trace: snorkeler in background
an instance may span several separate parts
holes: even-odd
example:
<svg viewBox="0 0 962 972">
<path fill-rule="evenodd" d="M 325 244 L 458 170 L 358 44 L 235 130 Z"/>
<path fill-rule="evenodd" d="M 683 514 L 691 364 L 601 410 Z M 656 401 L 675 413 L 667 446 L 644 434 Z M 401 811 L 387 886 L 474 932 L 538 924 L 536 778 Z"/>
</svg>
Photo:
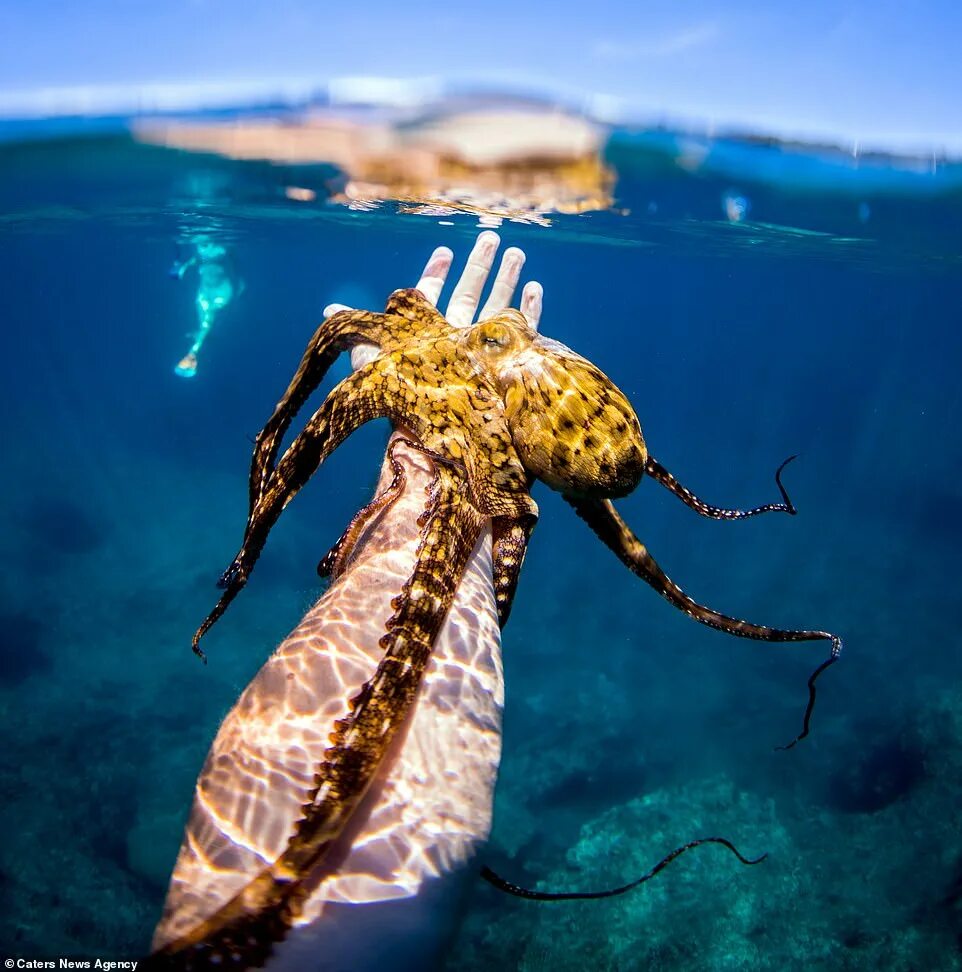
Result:
<svg viewBox="0 0 962 972">
<path fill-rule="evenodd" d="M 235 273 L 227 248 L 215 242 L 207 235 L 198 235 L 191 241 L 193 252 L 186 260 L 177 259 L 168 271 L 171 277 L 182 280 L 190 268 L 196 268 L 198 276 L 198 286 L 195 302 L 199 326 L 192 336 L 193 341 L 188 351 L 175 367 L 175 373 L 184 378 L 194 377 L 197 370 L 199 353 L 217 317 L 243 290 L 243 282 Z"/>
</svg>

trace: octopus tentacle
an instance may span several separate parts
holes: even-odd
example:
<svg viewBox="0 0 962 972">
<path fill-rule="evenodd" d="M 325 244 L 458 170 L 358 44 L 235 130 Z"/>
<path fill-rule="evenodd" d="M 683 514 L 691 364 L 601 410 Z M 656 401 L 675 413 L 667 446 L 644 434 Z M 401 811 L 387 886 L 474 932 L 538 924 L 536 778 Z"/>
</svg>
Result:
<svg viewBox="0 0 962 972">
<path fill-rule="evenodd" d="M 530 486 L 520 463 L 515 465 L 512 458 L 505 461 L 503 468 L 491 468 L 485 458 L 480 462 L 475 454 L 466 465 L 470 485 L 478 508 L 492 518 L 525 519 L 533 518 L 536 523 L 539 515 L 539 507 L 530 495 Z"/>
<path fill-rule="evenodd" d="M 251 515 L 266 491 L 274 469 L 274 464 L 283 436 L 299 410 L 316 389 L 339 354 L 359 343 L 371 343 L 379 346 L 391 339 L 397 340 L 403 330 L 389 315 L 364 311 L 346 310 L 334 314 L 319 326 L 307 345 L 296 372 L 270 418 L 256 438 L 249 479 L 249 511 Z"/>
<path fill-rule="evenodd" d="M 606 898 L 624 894 L 650 880 L 677 858 L 689 850 L 704 844 L 718 844 L 728 849 L 743 865 L 750 866 L 759 864 L 769 856 L 765 853 L 756 858 L 746 858 L 731 841 L 722 837 L 708 837 L 692 840 L 670 852 L 641 877 L 621 886 L 605 890 L 589 892 L 546 892 L 525 888 L 505 880 L 487 866 L 482 868 L 481 877 L 499 890 L 512 895 L 532 900 L 550 901 L 565 900 L 582 900 Z"/>
<path fill-rule="evenodd" d="M 794 642 L 814 640 L 830 640 L 834 646 L 841 643 L 839 637 L 827 631 L 781 629 L 761 625 L 727 616 L 696 602 L 668 577 L 650 554 L 645 546 L 623 521 L 609 500 L 575 499 L 566 497 L 578 514 L 629 569 L 648 583 L 671 603 L 699 622 L 729 634 L 750 639 L 778 642 Z"/>
<path fill-rule="evenodd" d="M 842 645 L 841 637 L 827 631 L 781 629 L 756 624 L 724 615 L 695 601 L 670 579 L 649 553 L 646 547 L 623 521 L 609 500 L 583 499 L 565 497 L 579 515 L 632 572 L 644 580 L 672 604 L 697 621 L 715 629 L 735 636 L 770 642 L 798 642 L 814 640 L 827 640 L 831 642 L 830 658 L 818 668 L 809 679 L 809 700 L 803 722 L 803 730 L 785 748 L 790 748 L 808 734 L 810 720 L 815 698 L 815 681 L 822 672 L 838 658 Z"/>
<path fill-rule="evenodd" d="M 309 880 L 365 795 L 393 739 L 410 714 L 435 641 L 454 598 L 463 572 L 487 519 L 471 505 L 460 472 L 439 464 L 413 573 L 394 602 L 395 609 L 381 642 L 385 653 L 373 676 L 349 703 L 349 713 L 335 723 L 330 746 L 316 776 L 316 785 L 284 853 L 224 906 L 186 935 L 159 950 L 152 958 L 157 968 L 214 968 L 227 966 L 248 967 L 263 964 L 297 919 L 310 892 Z"/>
<path fill-rule="evenodd" d="M 336 578 L 343 572 L 358 542 L 378 517 L 391 508 L 404 491 L 406 480 L 404 469 L 394 453 L 399 442 L 417 449 L 416 444 L 403 438 L 399 438 L 390 443 L 387 453 L 387 459 L 392 468 L 393 478 L 386 488 L 376 496 L 354 516 L 340 537 L 318 565 L 317 572 L 320 577 Z"/>
<path fill-rule="evenodd" d="M 783 499 L 783 503 L 770 503 L 746 510 L 727 509 L 714 506 L 703 501 L 682 484 L 666 469 L 649 454 L 645 466 L 645 473 L 670 491 L 698 514 L 709 518 L 727 520 L 740 520 L 768 512 L 784 512 L 792 516 L 796 515 L 797 511 L 781 481 L 781 472 L 797 455 L 790 456 L 776 469 L 775 480 Z"/>
<path fill-rule="evenodd" d="M 447 329 L 449 325 L 443 316 L 421 291 L 415 288 L 403 288 L 394 291 L 389 297 L 385 309 L 385 313 L 404 318 L 416 325 L 420 333 L 424 333 L 426 328 L 432 326 Z"/>
<path fill-rule="evenodd" d="M 496 516 L 492 521 L 493 580 L 500 627 L 503 629 L 509 617 L 526 552 L 528 542 L 537 522 L 537 516 L 533 513 L 517 519 Z"/>
<path fill-rule="evenodd" d="M 389 410 L 379 396 L 377 387 L 369 382 L 370 366 L 343 380 L 331 393 L 287 450 L 270 479 L 268 488 L 250 515 L 242 547 L 219 581 L 224 592 L 217 604 L 195 633 L 192 644 L 194 652 L 203 658 L 199 645 L 200 640 L 221 615 L 244 586 L 273 526 L 286 506 L 326 458 L 359 426 L 372 419 L 386 415 Z"/>
<path fill-rule="evenodd" d="M 318 576 L 335 578 L 343 572 L 354 549 L 367 530 L 379 516 L 388 510 L 397 500 L 405 488 L 406 478 L 403 467 L 394 454 L 397 446 L 403 444 L 424 454 L 435 462 L 457 469 L 463 473 L 465 469 L 462 464 L 401 436 L 393 440 L 388 447 L 387 458 L 392 468 L 393 478 L 386 488 L 354 516 L 342 535 L 317 566 Z"/>
</svg>

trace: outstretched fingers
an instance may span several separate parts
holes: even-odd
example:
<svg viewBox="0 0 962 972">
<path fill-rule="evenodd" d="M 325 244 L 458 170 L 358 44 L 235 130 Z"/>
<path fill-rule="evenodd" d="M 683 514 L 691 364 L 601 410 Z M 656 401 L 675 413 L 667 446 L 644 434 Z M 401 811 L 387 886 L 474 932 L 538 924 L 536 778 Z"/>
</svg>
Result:
<svg viewBox="0 0 962 972">
<path fill-rule="evenodd" d="M 469 327 L 476 319 L 483 320 L 499 313 L 512 305 L 526 258 L 524 251 L 517 247 L 510 247 L 504 252 L 488 298 L 478 314 L 481 296 L 494 264 L 500 242 L 498 235 L 490 230 L 479 235 L 447 308 L 446 319 L 456 327 Z M 539 283 L 531 280 L 522 290 L 520 309 L 532 327 L 537 330 L 542 313 L 543 289 Z"/>
<path fill-rule="evenodd" d="M 468 327 L 473 323 L 479 305 L 482 292 L 489 276 L 500 244 L 500 239 L 497 234 L 491 231 L 483 231 L 478 237 L 449 301 L 445 316 L 450 324 L 457 327 Z"/>
<path fill-rule="evenodd" d="M 533 329 L 538 330 L 542 314 L 543 302 L 543 287 L 538 281 L 530 281 L 523 287 L 520 309 Z"/>
<path fill-rule="evenodd" d="M 420 278 L 416 286 L 430 303 L 436 306 L 445 283 L 453 261 L 453 252 L 447 246 L 439 246 L 433 252 L 427 262 Z"/>
<path fill-rule="evenodd" d="M 478 315 L 478 320 L 483 320 L 496 314 L 511 306 L 525 260 L 525 254 L 519 247 L 510 247 L 504 252 L 498 271 L 486 302 Z"/>
<path fill-rule="evenodd" d="M 500 244 L 499 235 L 487 229 L 478 236 L 449 302 L 445 315 L 448 322 L 457 327 L 468 327 L 477 319 L 483 320 L 504 310 L 512 305 L 526 257 L 524 251 L 517 247 L 509 247 L 504 253 L 488 298 L 479 314 L 478 310 L 482 293 L 491 274 Z M 450 248 L 440 245 L 431 254 L 415 287 L 436 307 L 451 270 L 454 255 Z M 520 309 L 532 327 L 537 331 L 542 314 L 543 289 L 540 283 L 530 280 L 522 290 Z M 352 350 L 352 364 L 356 370 L 370 362 L 374 355 L 373 345 L 360 345 Z M 350 308 L 345 304 L 333 303 L 324 308 L 325 319 Z"/>
</svg>

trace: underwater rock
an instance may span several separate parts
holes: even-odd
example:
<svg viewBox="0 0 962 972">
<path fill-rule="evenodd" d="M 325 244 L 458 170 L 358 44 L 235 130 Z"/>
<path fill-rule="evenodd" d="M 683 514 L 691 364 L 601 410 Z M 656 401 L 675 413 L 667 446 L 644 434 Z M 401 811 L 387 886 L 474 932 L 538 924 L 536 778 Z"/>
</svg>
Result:
<svg viewBox="0 0 962 972">
<path fill-rule="evenodd" d="M 901 734 L 873 735 L 865 737 L 872 739 L 871 745 L 860 752 L 858 758 L 835 773 L 830 780 L 828 796 L 830 806 L 836 811 L 860 814 L 874 813 L 911 794 L 925 776 L 925 750 L 921 743 L 909 735 Z"/>
<path fill-rule="evenodd" d="M 29 705 L 16 719 L 16 747 L 0 761 L 1 831 L 8 839 L 0 840 L 0 941 L 9 946 L 8 952 L 37 958 L 114 956 L 135 957 L 143 951 L 145 934 L 160 900 L 123 866 L 119 843 L 135 804 L 139 775 L 144 769 L 138 758 L 145 736 L 142 723 L 119 715 L 116 696 L 111 710 L 100 710 L 83 698 L 71 710 L 51 705 L 46 680 L 41 691 L 22 692 L 30 697 Z M 64 774 L 64 767 L 82 767 L 82 772 Z"/>
<path fill-rule="evenodd" d="M 567 866 L 540 872 L 520 855 L 488 856 L 502 877 L 545 891 L 593 891 L 618 886 L 641 876 L 672 849 L 696 837 L 727 836 L 745 855 L 769 854 L 756 866 L 744 867 L 723 847 L 702 846 L 684 855 L 643 886 L 621 896 L 598 901 L 534 902 L 479 892 L 446 972 L 480 972 L 499 967 L 560 972 L 590 969 L 611 972 L 688 972 L 693 969 L 748 970 L 804 969 L 825 972 L 874 968 L 905 972 L 920 969 L 943 972 L 957 969 L 955 903 L 946 899 L 955 887 L 941 857 L 960 845 L 955 822 L 937 814 L 959 796 L 957 780 L 951 793 L 939 793 L 927 804 L 932 787 L 918 787 L 910 797 L 868 817 L 798 805 L 784 792 L 779 802 L 738 788 L 726 775 L 666 787 L 608 810 L 586 825 L 567 854 Z M 917 844 L 905 840 L 906 827 L 919 818 L 930 821 L 931 853 L 920 857 Z M 847 869 L 838 862 L 855 859 L 865 862 L 862 869 Z M 516 807 L 501 806 L 498 812 L 514 815 Z M 921 918 L 920 903 L 927 893 L 930 899 Z M 884 860 L 876 851 L 888 847 Z"/>
<path fill-rule="evenodd" d="M 777 821 L 773 802 L 736 789 L 725 776 L 676 788 L 665 788 L 608 810 L 582 828 L 580 838 L 567 854 L 567 866 L 543 877 L 537 887 L 546 890 L 593 890 L 621 885 L 648 871 L 662 856 L 694 837 L 727 835 L 746 856 L 769 852 L 770 860 L 746 869 L 726 850 L 716 847 L 699 847 L 675 862 L 653 881 L 634 892 L 605 902 L 575 902 L 547 907 L 527 902 L 526 919 L 534 924 L 534 934 L 529 934 L 522 967 L 558 970 L 607 969 L 759 968 L 765 947 L 757 941 L 773 872 L 781 872 L 795 856 L 789 836 Z"/>
<path fill-rule="evenodd" d="M 916 729 L 918 737 L 929 751 L 937 754 L 938 758 L 931 761 L 927 768 L 930 775 L 954 789 L 962 780 L 962 683 L 957 683 L 948 688 L 927 697 L 926 704 L 919 709 L 916 720 Z"/>
<path fill-rule="evenodd" d="M 511 805 L 512 826 L 498 836 L 508 854 L 529 860 L 544 854 L 554 858 L 577 837 L 584 824 L 615 803 L 626 801 L 643 793 L 651 784 L 650 774 L 643 753 L 625 736 L 602 731 L 596 733 L 586 729 L 577 718 L 561 718 L 555 724 L 558 737 L 579 739 L 579 746 L 545 746 L 543 737 L 534 737 L 519 747 L 514 760 L 501 767 L 498 803 Z M 545 828 L 546 812 L 550 818 L 551 827 Z"/>
</svg>

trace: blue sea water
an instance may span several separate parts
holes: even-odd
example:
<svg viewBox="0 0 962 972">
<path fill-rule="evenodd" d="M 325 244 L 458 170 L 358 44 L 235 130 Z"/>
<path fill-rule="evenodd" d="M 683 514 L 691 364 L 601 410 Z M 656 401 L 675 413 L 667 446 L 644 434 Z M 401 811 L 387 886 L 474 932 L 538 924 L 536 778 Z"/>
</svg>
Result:
<svg viewBox="0 0 962 972">
<path fill-rule="evenodd" d="M 545 284 L 543 330 L 597 363 L 631 398 L 653 454 L 695 492 L 718 505 L 749 506 L 778 499 L 771 474 L 788 454 L 800 454 L 784 475 L 800 514 L 726 523 L 704 521 L 649 481 L 618 507 L 673 579 L 716 609 L 767 624 L 839 631 L 846 648 L 821 681 L 811 736 L 788 753 L 773 750 L 799 731 L 809 673 L 826 656 L 823 644 L 769 645 L 729 638 L 691 622 L 626 571 L 553 493 L 537 488 L 541 513 L 504 641 L 507 694 L 504 753 L 488 862 L 511 880 L 564 891 L 625 884 L 691 837 L 725 835 L 766 862 L 746 869 L 720 848 L 699 847 L 638 891 L 610 901 L 539 903 L 506 897 L 479 880 L 449 950 L 448 969 L 956 969 L 962 967 L 962 672 L 957 554 L 962 544 L 962 167 L 941 161 L 849 158 L 799 147 L 624 130 L 608 143 L 618 212 L 553 217 L 550 227 L 504 222 L 500 236 L 528 253 L 525 275 Z M 218 723 L 266 656 L 320 592 L 315 565 L 371 491 L 387 428 L 369 425 L 338 450 L 278 523 L 251 583 L 209 638 L 207 668 L 189 653 L 190 635 L 214 602 L 214 581 L 235 551 L 246 514 L 250 437 L 263 425 L 327 302 L 380 307 L 391 289 L 413 283 L 433 246 L 447 243 L 462 261 L 478 231 L 476 215 L 407 216 L 391 205 L 354 213 L 322 198 L 307 207 L 282 197 L 292 172 L 151 148 L 110 133 L 7 143 L 0 148 L 0 289 L 8 351 L 0 360 L 4 460 L 0 654 L 0 953 L 30 957 L 138 957 L 148 948 L 199 767 Z M 180 242 L 204 232 L 226 243 L 245 288 L 216 322 L 193 380 L 173 374 L 195 325 L 192 284 L 168 276 Z M 296 173 L 298 185 L 324 181 L 313 169 Z"/>
</svg>

